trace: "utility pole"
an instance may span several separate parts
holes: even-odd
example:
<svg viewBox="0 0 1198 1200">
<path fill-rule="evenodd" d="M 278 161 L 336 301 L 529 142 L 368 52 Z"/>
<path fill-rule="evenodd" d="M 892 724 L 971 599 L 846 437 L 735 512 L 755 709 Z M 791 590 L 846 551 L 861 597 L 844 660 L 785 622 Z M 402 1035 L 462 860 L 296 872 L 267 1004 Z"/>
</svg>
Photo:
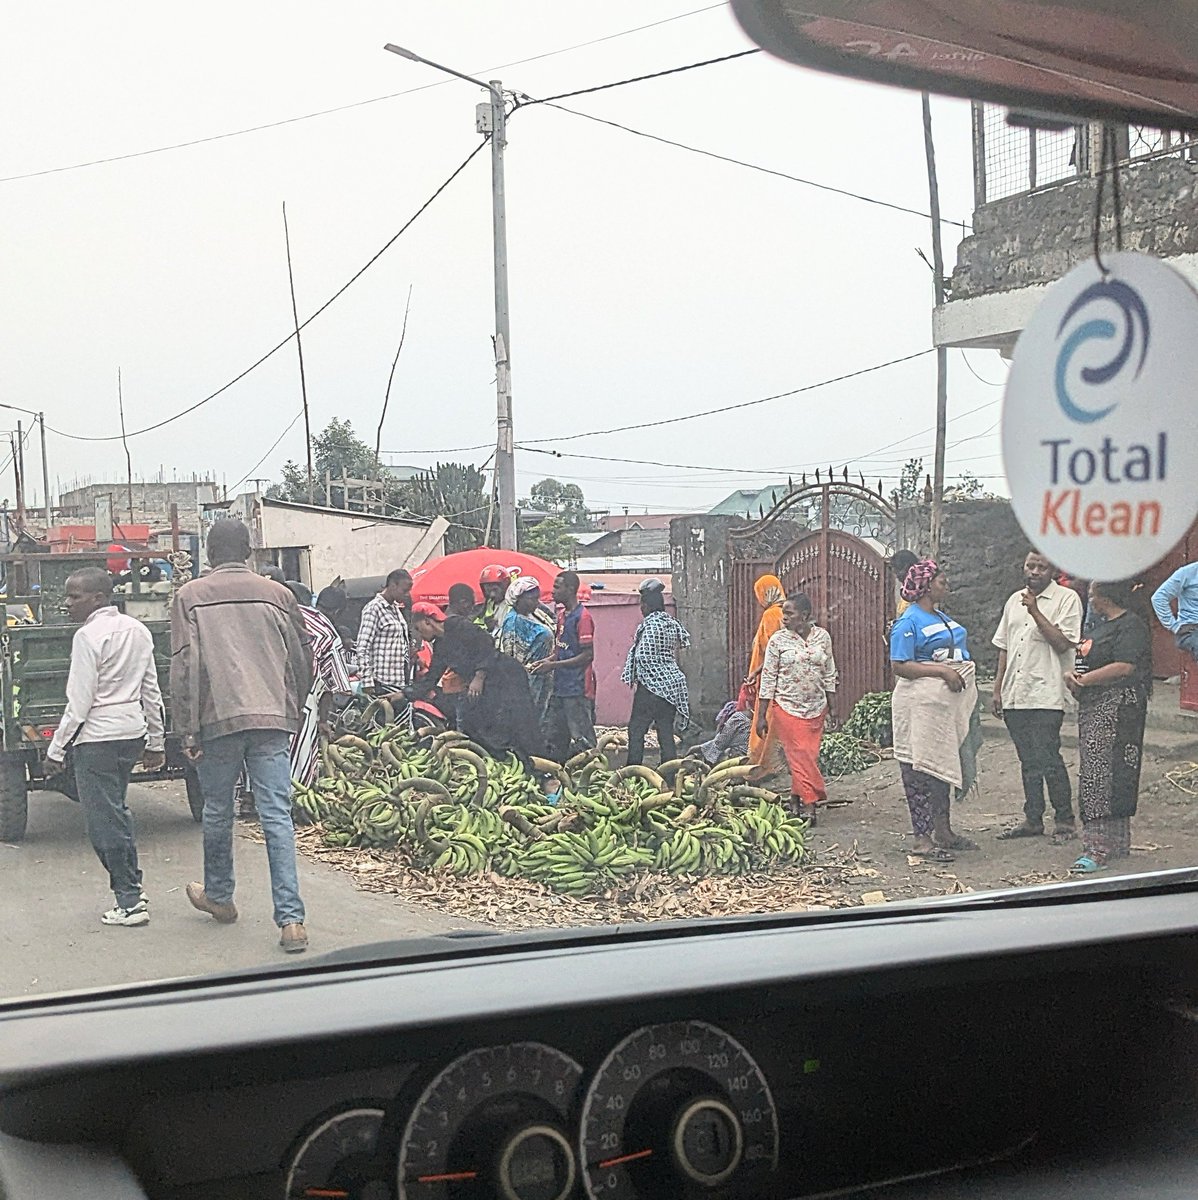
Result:
<svg viewBox="0 0 1198 1200">
<path fill-rule="evenodd" d="M 23 454 L 22 450 L 23 434 L 22 423 L 18 418 L 16 437 L 13 449 L 13 459 L 16 495 L 16 515 L 19 532 L 24 532 L 26 514 L 25 507 Z"/>
<path fill-rule="evenodd" d="M 495 472 L 499 527 L 499 549 L 517 549 L 515 468 L 510 359 L 511 346 L 509 312 L 505 189 L 503 156 L 506 145 L 506 111 L 501 82 L 497 79 L 485 82 L 432 61 L 394 44 L 386 44 L 387 51 L 471 83 L 489 92 L 490 100 L 479 105 L 476 111 L 476 127 L 479 133 L 489 134 L 491 141 L 495 319 L 494 352 L 496 368 L 497 410 L 497 432 Z"/>
<path fill-rule="evenodd" d="M 127 495 L 128 521 L 131 526 L 134 520 L 131 456 L 128 445 L 123 407 L 123 393 L 121 369 L 118 367 L 118 401 L 121 432 L 121 438 L 125 453 L 127 465 Z"/>
<path fill-rule="evenodd" d="M 40 433 L 40 442 L 44 495 L 44 511 L 45 523 L 48 531 L 52 520 L 52 508 L 49 481 L 44 413 L 38 412 L 37 417 Z"/>
<path fill-rule="evenodd" d="M 306 389 L 306 379 L 302 346 L 301 330 L 297 309 L 289 234 L 285 201 L 282 208 L 291 302 L 298 358 L 305 431 L 307 498 L 309 505 L 314 503 L 313 459 L 308 397 Z"/>
<path fill-rule="evenodd" d="M 936 349 L 937 378 L 936 415 L 936 427 L 930 531 L 930 554 L 935 560 L 939 557 L 943 523 L 947 414 L 947 348 L 939 345 Z M 932 233 L 934 299 L 937 309 L 944 303 L 944 268 L 938 183 L 936 168 L 929 94 L 925 91 L 922 95 L 923 128 L 929 190 Z"/>
</svg>

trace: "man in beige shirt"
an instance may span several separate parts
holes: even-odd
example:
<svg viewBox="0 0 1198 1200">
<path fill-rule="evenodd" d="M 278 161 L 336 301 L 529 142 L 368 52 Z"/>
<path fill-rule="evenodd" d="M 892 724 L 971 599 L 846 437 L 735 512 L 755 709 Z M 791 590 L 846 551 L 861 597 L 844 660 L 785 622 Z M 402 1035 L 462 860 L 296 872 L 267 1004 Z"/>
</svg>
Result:
<svg viewBox="0 0 1198 1200">
<path fill-rule="evenodd" d="M 1003 840 L 1039 836 L 1044 834 L 1045 786 L 1054 810 L 1055 837 L 1061 841 L 1075 836 L 1071 781 L 1060 752 L 1060 731 L 1069 702 L 1064 676 L 1072 668 L 1074 652 L 1081 635 L 1083 612 L 1080 598 L 1074 590 L 1055 583 L 1052 563 L 1035 551 L 1028 554 L 1024 566 L 1026 588 L 1013 594 L 1006 603 L 993 643 L 1000 651 L 993 698 L 993 711 L 1006 722 L 1020 761 L 1025 799 L 1023 823 L 998 835 Z"/>
</svg>

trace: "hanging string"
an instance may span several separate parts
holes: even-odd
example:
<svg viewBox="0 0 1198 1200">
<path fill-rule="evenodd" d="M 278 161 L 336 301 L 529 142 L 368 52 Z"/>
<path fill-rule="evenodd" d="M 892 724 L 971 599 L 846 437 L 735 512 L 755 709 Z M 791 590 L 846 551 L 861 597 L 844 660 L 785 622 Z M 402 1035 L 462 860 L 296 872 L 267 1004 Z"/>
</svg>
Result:
<svg viewBox="0 0 1198 1200">
<path fill-rule="evenodd" d="M 1114 127 L 1105 124 L 1102 128 L 1102 137 L 1099 168 L 1096 185 L 1096 197 L 1093 236 L 1094 257 L 1104 279 L 1111 273 L 1101 256 L 1101 227 L 1106 175 L 1110 172 L 1111 177 L 1115 240 L 1116 251 L 1123 251 L 1122 212 L 1118 155 Z"/>
</svg>

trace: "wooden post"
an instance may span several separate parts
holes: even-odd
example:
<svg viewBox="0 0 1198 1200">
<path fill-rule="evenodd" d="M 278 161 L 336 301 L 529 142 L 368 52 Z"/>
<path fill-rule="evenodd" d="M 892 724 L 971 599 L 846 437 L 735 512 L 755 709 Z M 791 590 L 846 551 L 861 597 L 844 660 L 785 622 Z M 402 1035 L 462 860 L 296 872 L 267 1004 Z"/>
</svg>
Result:
<svg viewBox="0 0 1198 1200">
<path fill-rule="evenodd" d="M 308 398 L 306 390 L 306 380 L 302 347 L 301 329 L 296 302 L 286 207 L 285 201 L 282 206 L 291 302 L 298 358 L 305 431 L 307 498 L 309 504 L 314 503 L 314 483 L 312 445 Z"/>
<path fill-rule="evenodd" d="M 177 503 L 173 502 L 170 505 L 170 521 L 172 545 L 172 552 L 176 554 L 180 551 L 180 532 L 178 508 Z"/>
<path fill-rule="evenodd" d="M 935 559 L 939 555 L 943 521 L 947 414 L 947 347 L 936 346 L 937 377 L 936 386 L 936 430 L 931 521 L 930 554 Z M 922 95 L 923 126 L 928 179 L 932 228 L 934 299 L 937 309 L 944 304 L 944 267 L 939 197 L 929 95 L 925 91 Z"/>
</svg>

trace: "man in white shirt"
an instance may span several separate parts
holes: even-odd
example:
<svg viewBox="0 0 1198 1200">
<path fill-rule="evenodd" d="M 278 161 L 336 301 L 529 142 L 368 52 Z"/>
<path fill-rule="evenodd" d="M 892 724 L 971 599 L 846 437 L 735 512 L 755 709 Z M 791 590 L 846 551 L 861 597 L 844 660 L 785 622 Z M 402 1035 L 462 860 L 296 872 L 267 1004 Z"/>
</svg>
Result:
<svg viewBox="0 0 1198 1200">
<path fill-rule="evenodd" d="M 1028 554 L 1024 566 L 1026 588 L 1013 594 L 1006 603 L 993 643 L 1000 651 L 993 698 L 993 713 L 1004 719 L 1020 760 L 1025 801 L 1023 823 L 998 835 L 1003 840 L 1039 836 L 1044 834 L 1045 786 L 1054 810 L 1055 839 L 1065 840 L 1076 836 L 1070 777 L 1060 754 L 1060 732 L 1069 700 L 1063 677 L 1072 669 L 1075 649 L 1081 636 L 1083 614 L 1081 600 L 1076 591 L 1055 582 L 1053 565 L 1042 555 L 1034 551 Z"/>
<path fill-rule="evenodd" d="M 66 708 L 47 753 L 49 770 L 56 773 L 65 769 L 66 750 L 71 749 L 77 788 L 92 845 L 109 875 L 117 906 L 101 915 L 102 924 L 118 926 L 141 926 L 149 923 L 148 901 L 143 893 L 131 815 L 125 801 L 132 768 L 141 758 L 147 770 L 159 770 L 164 764 L 164 712 L 155 663 L 152 637 L 145 625 L 113 608 L 111 576 L 99 567 L 76 571 L 67 579 L 65 603 L 72 620 L 82 624 L 73 637 Z"/>
</svg>

